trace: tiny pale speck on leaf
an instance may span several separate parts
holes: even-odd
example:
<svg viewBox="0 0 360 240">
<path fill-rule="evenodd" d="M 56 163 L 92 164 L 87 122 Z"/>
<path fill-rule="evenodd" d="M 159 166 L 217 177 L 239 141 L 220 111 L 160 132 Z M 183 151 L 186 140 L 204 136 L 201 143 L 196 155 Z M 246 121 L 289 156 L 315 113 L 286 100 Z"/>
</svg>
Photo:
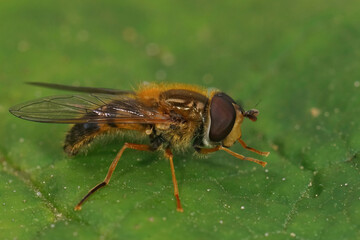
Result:
<svg viewBox="0 0 360 240">
<path fill-rule="evenodd" d="M 321 114 L 321 110 L 315 107 L 314 107 L 310 109 L 310 114 L 311 112 L 312 117 L 316 118 Z"/>
<path fill-rule="evenodd" d="M 271 144 L 271 148 L 275 151 L 277 151 L 279 148 L 279 146 L 275 144 Z"/>
</svg>

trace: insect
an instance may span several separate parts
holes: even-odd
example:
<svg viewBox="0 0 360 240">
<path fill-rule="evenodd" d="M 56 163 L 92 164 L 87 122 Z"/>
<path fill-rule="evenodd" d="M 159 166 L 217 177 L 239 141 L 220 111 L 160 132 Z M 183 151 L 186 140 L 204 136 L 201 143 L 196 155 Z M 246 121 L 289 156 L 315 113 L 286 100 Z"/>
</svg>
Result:
<svg viewBox="0 0 360 240">
<path fill-rule="evenodd" d="M 109 167 L 108 172 L 104 180 L 91 189 L 73 209 L 80 210 L 84 202 L 95 192 L 108 184 L 115 169 L 126 148 L 143 151 L 154 151 L 159 150 L 164 152 L 165 157 L 169 159 L 177 211 L 183 212 L 180 200 L 173 161 L 173 150 L 191 148 L 201 154 L 206 154 L 222 150 L 241 160 L 251 161 L 266 166 L 265 162 L 236 153 L 228 149 L 237 141 L 246 149 L 264 156 L 268 156 L 270 152 L 263 152 L 250 147 L 241 139 L 241 125 L 245 117 L 256 122 L 259 111 L 255 109 L 246 111 L 229 96 L 221 91 L 215 90 L 208 91 L 197 86 L 180 84 L 142 84 L 137 91 L 126 91 L 111 89 L 67 86 L 56 84 L 35 82 L 30 84 L 38 86 L 62 90 L 74 91 L 79 93 L 72 95 L 63 95 L 46 97 L 13 106 L 9 110 L 12 114 L 20 118 L 32 121 L 50 123 L 63 123 L 74 124 L 67 134 L 64 145 L 64 150 L 68 155 L 73 156 L 92 142 L 98 136 L 111 133 L 118 133 L 137 132 L 140 136 L 149 138 L 149 144 L 125 143 L 119 151 Z"/>
</svg>

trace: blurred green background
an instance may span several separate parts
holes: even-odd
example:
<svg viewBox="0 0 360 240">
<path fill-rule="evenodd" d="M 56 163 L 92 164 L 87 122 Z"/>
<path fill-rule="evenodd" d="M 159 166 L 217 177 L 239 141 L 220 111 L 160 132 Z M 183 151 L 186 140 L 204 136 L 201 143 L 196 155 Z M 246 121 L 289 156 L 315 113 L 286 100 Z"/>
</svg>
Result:
<svg viewBox="0 0 360 240">
<path fill-rule="evenodd" d="M 0 230 L 0 239 L 246 239 L 357 239 L 360 235 L 360 184 L 359 180 L 360 118 L 360 1 L 307 0 L 289 1 L 125 1 L 28 1 L 14 0 L 0 2 Z M 238 160 L 224 153 L 216 153 L 204 159 L 193 156 L 192 151 L 175 154 L 175 163 L 184 213 L 176 213 L 169 165 L 160 153 L 125 152 L 109 186 L 96 193 L 84 206 L 82 211 L 74 212 L 73 207 L 88 190 L 104 178 L 110 163 L 125 140 L 119 139 L 95 146 L 85 155 L 69 158 L 62 153 L 62 141 L 69 126 L 28 122 L 14 117 L 8 113 L 8 108 L 16 103 L 60 92 L 25 85 L 26 80 L 84 86 L 130 89 L 142 82 L 179 82 L 219 88 L 243 103 L 246 109 L 257 107 L 261 111 L 257 123 L 243 122 L 243 138 L 249 145 L 264 151 L 271 151 L 266 168 Z M 236 145 L 231 149 L 247 156 L 258 157 Z"/>
</svg>

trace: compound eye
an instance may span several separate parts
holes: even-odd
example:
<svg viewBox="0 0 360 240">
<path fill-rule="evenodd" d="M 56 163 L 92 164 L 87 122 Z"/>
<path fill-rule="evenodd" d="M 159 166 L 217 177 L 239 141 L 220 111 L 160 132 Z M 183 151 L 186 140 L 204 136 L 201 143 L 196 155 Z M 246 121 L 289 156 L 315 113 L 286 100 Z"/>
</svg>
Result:
<svg viewBox="0 0 360 240">
<path fill-rule="evenodd" d="M 212 141 L 217 142 L 221 141 L 226 138 L 231 131 L 233 127 L 236 117 L 236 112 L 233 105 L 234 101 L 230 97 L 224 93 L 218 93 L 213 96 L 210 105 L 210 114 L 211 122 L 209 135 L 209 139 Z"/>
</svg>

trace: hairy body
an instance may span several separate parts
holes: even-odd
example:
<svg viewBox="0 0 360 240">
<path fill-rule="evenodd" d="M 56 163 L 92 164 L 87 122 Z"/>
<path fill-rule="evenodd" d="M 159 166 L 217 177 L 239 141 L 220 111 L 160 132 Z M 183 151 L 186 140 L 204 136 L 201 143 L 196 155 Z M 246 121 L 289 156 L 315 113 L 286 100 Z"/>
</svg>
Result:
<svg viewBox="0 0 360 240">
<path fill-rule="evenodd" d="M 262 152 L 247 146 L 241 138 L 241 125 L 245 117 L 253 121 L 257 119 L 258 111 L 254 109 L 245 112 L 231 97 L 217 90 L 208 91 L 202 88 L 191 85 L 179 84 L 146 84 L 141 86 L 135 91 L 127 91 L 97 88 L 75 87 L 44 83 L 30 83 L 36 85 L 51 88 L 81 92 L 85 94 L 52 96 L 17 105 L 11 108 L 10 112 L 16 116 L 27 120 L 52 123 L 70 123 L 74 124 L 65 138 L 64 150 L 68 155 L 73 156 L 100 136 L 112 133 L 136 132 L 141 136 L 149 139 L 149 144 L 125 143 L 113 161 L 104 180 L 97 185 L 76 205 L 75 210 L 80 210 L 83 203 L 89 196 L 99 189 L 108 184 L 117 164 L 126 148 L 144 151 L 150 151 L 161 150 L 170 161 L 171 171 L 178 211 L 182 211 L 175 174 L 172 150 L 181 150 L 192 147 L 201 154 L 206 154 L 220 150 L 223 150 L 240 159 L 252 161 L 265 166 L 265 162 L 238 154 L 228 149 L 237 141 L 245 148 L 266 157 L 270 152 Z"/>
</svg>

